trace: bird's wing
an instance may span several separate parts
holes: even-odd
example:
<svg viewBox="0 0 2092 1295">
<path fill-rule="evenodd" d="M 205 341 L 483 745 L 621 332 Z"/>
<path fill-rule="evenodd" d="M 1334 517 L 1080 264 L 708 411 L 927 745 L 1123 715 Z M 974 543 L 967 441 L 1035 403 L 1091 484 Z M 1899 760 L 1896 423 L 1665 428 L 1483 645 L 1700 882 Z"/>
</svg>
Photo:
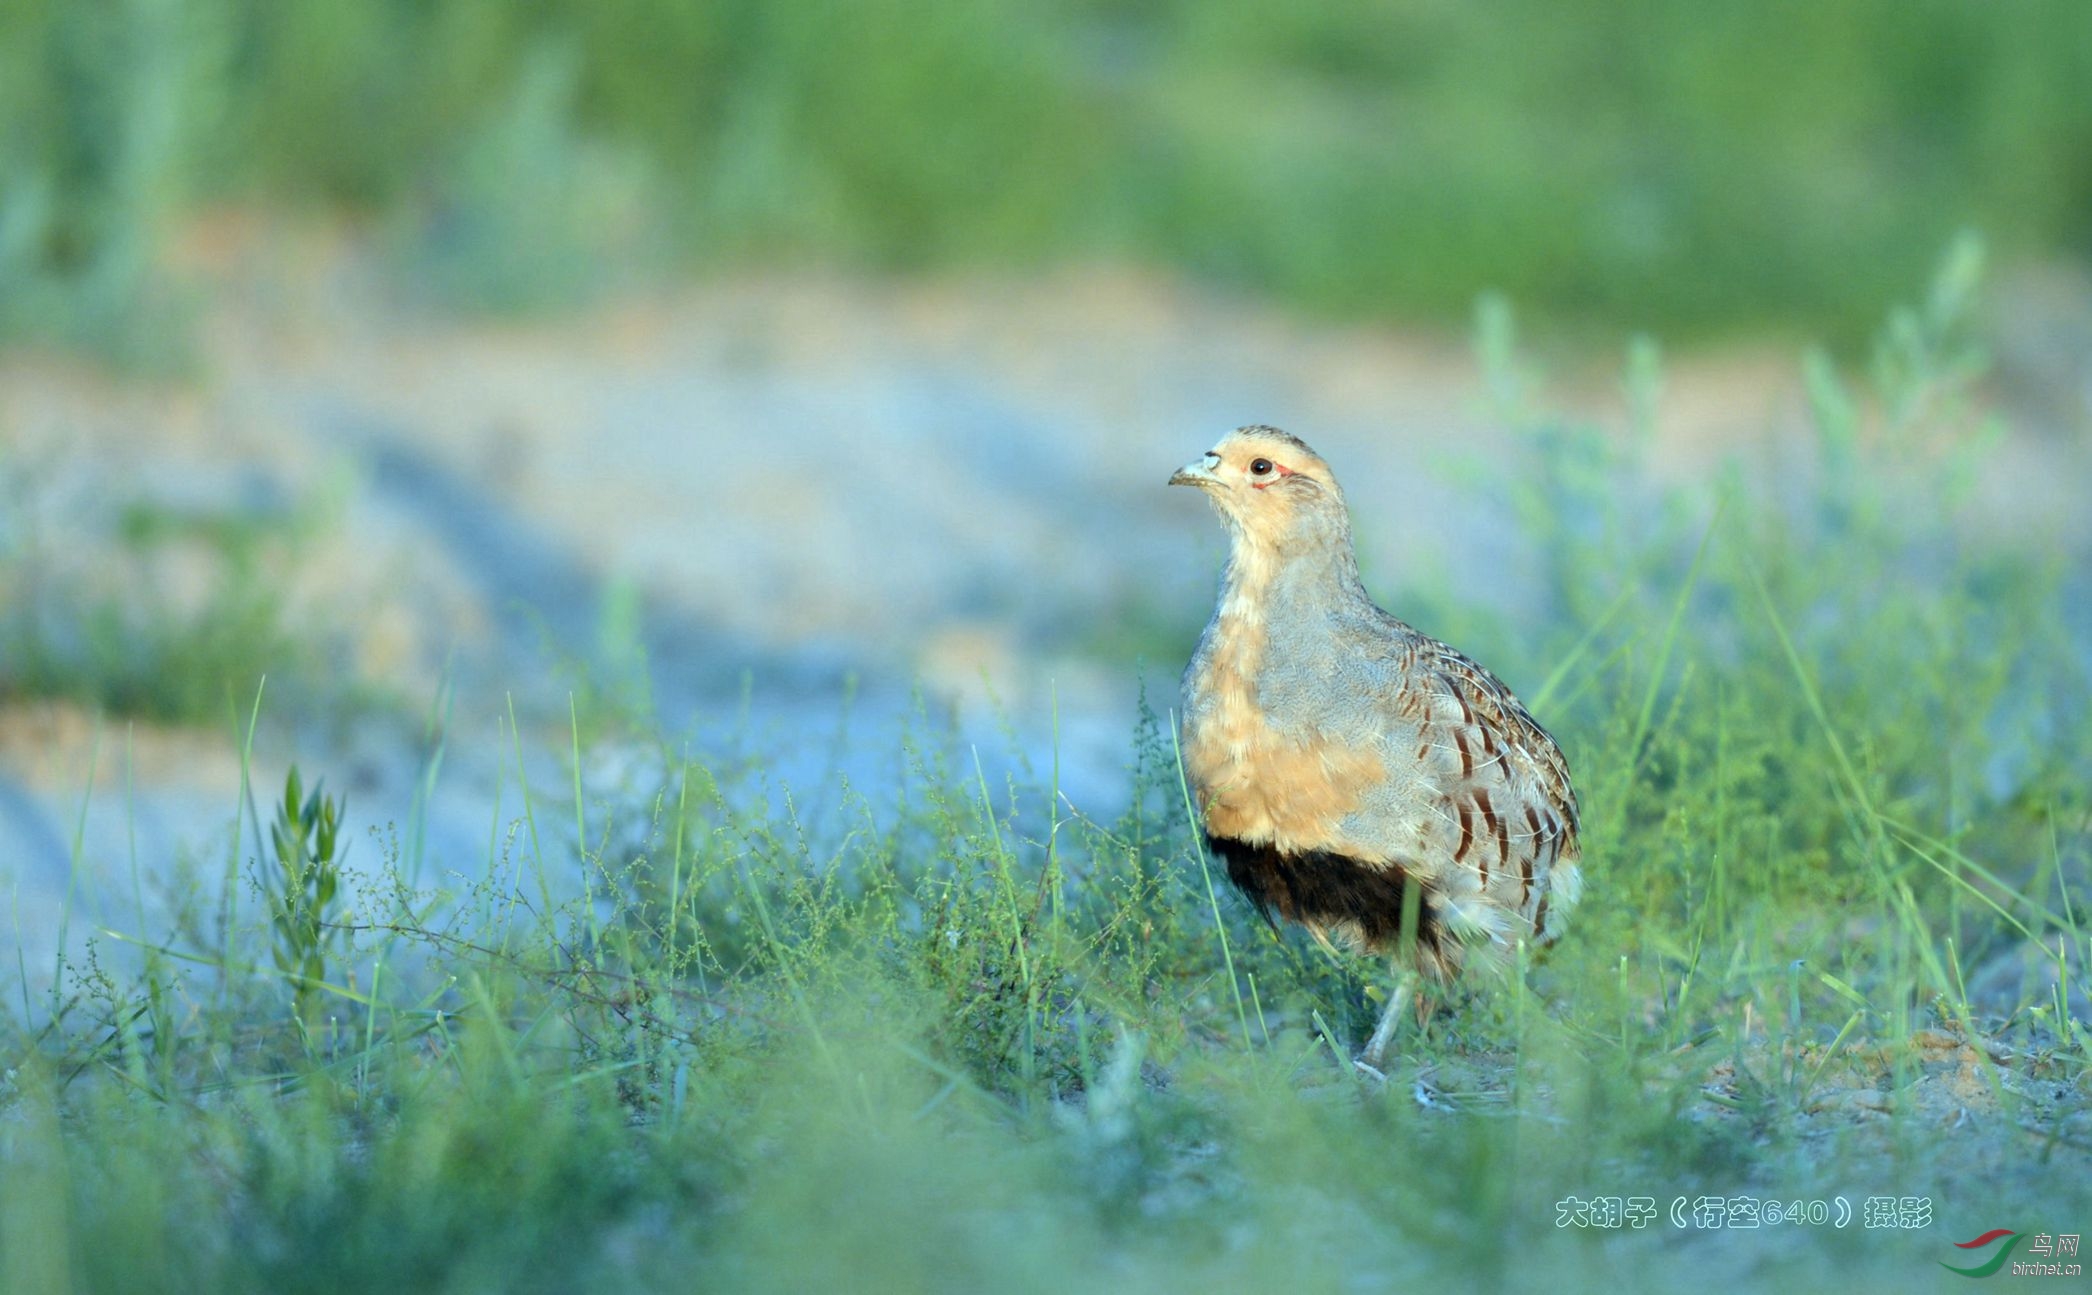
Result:
<svg viewBox="0 0 2092 1295">
<path fill-rule="evenodd" d="M 1354 849 L 1382 849 L 1385 857 L 1427 880 L 1453 928 L 1477 937 L 1515 938 L 1514 913 L 1543 944 L 1552 938 L 1577 886 L 1579 808 L 1565 759 L 1554 741 L 1498 678 L 1449 646 L 1410 631 L 1391 664 L 1396 666 L 1375 707 L 1385 774 L 1342 825 Z"/>
<path fill-rule="evenodd" d="M 1437 681 L 1462 709 L 1462 720 L 1507 747 L 1511 767 L 1524 772 L 1558 818 L 1572 850 L 1580 827 L 1580 808 L 1565 757 L 1551 735 L 1540 725 L 1507 686 L 1485 668 L 1442 642 L 1427 639 L 1419 660 L 1437 675 Z"/>
</svg>

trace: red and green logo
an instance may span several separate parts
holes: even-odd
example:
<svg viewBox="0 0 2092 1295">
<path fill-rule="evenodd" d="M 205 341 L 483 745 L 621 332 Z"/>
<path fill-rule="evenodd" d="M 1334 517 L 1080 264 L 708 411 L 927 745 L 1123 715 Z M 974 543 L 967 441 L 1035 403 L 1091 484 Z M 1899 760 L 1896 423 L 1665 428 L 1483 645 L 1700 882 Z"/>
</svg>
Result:
<svg viewBox="0 0 2092 1295">
<path fill-rule="evenodd" d="M 1952 1272 L 1971 1278 L 1986 1278 L 1992 1276 L 2003 1266 L 2022 1235 L 2011 1230 L 1999 1228 L 1991 1230 L 1966 1242 L 1954 1243 L 1957 1249 L 1978 1250 L 2003 1240 L 1996 1252 L 1988 1261 L 1972 1267 L 1957 1267 L 1942 1261 L 1940 1265 Z"/>
</svg>

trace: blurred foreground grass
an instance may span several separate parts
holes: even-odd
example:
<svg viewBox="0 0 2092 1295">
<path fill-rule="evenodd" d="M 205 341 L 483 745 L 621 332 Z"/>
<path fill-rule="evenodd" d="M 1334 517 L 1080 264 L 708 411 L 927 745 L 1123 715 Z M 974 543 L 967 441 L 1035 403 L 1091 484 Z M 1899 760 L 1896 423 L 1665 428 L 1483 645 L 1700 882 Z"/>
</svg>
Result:
<svg viewBox="0 0 2092 1295">
<path fill-rule="evenodd" d="M 1680 1265 L 1727 1289 L 1915 1282 L 1989 1227 L 2077 1232 L 2090 1208 L 2085 886 L 2092 738 L 2084 658 L 2059 625 L 2058 573 L 2025 556 L 1966 556 L 1947 530 L 1954 484 L 1985 420 L 1969 395 L 1971 253 L 1885 335 L 1872 388 L 1812 365 L 1818 452 L 1780 502 L 1741 493 L 1638 506 L 1636 441 L 1549 416 L 1497 311 L 1482 330 L 1500 409 L 1528 432 L 1526 522 L 1554 553 L 1555 628 L 1518 642 L 1457 602 L 1422 598 L 1419 618 L 1498 664 L 1566 743 L 1584 796 L 1590 886 L 1570 936 L 1549 959 L 1461 997 L 1403 1051 L 1387 1088 L 1362 1086 L 1348 1065 L 1381 972 L 1265 929 L 1214 882 L 1193 842 L 1164 717 L 1142 713 L 1122 815 L 1096 822 L 1040 781 L 994 785 L 911 738 L 901 798 L 878 804 L 841 786 L 801 789 L 835 808 L 815 821 L 776 805 L 761 768 L 683 759 L 664 737 L 629 797 L 580 797 L 585 752 L 576 740 L 573 799 L 517 777 L 481 860 L 442 861 L 470 882 L 447 894 L 415 890 L 389 841 L 359 882 L 328 883 L 331 847 L 286 846 L 329 815 L 322 796 L 239 788 L 252 831 L 240 884 L 179 906 L 170 930 L 100 931 L 42 998 L 25 966 L 0 1018 L 0 1289 L 37 1290 L 576 1289 L 1381 1289 L 1423 1281 L 1520 1289 L 1676 1289 Z M 1667 1222 L 1674 1196 L 1849 1202 L 1852 1224 L 1681 1231 Z M 1645 1195 L 1658 1203 L 1644 1230 L 1557 1227 L 1560 1200 Z M 1863 1227 L 1870 1196 L 1928 1200 L 1922 1231 Z M 1640 352 L 1628 388 L 1647 393 L 1661 371 Z M 257 799 L 285 830 L 266 851 Z"/>
<path fill-rule="evenodd" d="M 1046 8 L 993 0 L 881 0 L 833 7 L 643 0 L 336 4 L 326 0 L 20 0 L 0 8 L 0 328 L 150 361 L 179 350 L 180 295 L 157 267 L 165 240 L 198 207 L 235 202 L 354 213 L 378 225 L 417 287 L 470 307 L 561 304 L 667 261 L 1005 269 L 1074 258 L 1150 262 L 1317 310 L 1446 319 L 1491 287 L 1551 314 L 1686 331 L 1799 323 L 1818 335 L 1855 340 L 1960 226 L 1981 227 L 2008 259 L 2084 255 L 2092 205 L 2092 28 L 2076 0 L 1735 5 L 1337 3 L 1289 9 L 1239 0 L 1140 5 L 1104 0 Z"/>
</svg>

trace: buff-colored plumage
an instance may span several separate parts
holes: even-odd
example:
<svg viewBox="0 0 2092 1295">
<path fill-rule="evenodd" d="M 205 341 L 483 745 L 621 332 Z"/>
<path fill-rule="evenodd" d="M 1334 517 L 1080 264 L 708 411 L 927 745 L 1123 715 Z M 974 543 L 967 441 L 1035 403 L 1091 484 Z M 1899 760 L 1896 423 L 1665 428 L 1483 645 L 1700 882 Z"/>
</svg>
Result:
<svg viewBox="0 0 2092 1295">
<path fill-rule="evenodd" d="M 1264 910 L 1302 923 L 1316 934 L 1395 954 L 1433 979 L 1447 980 L 1471 954 L 1553 942 L 1580 890 L 1577 799 L 1558 746 L 1502 683 L 1480 665 L 1374 606 L 1359 580 L 1345 500 L 1327 464 L 1301 441 L 1271 427 L 1240 428 L 1170 480 L 1205 490 L 1233 541 L 1216 611 L 1185 674 L 1181 739 L 1185 768 L 1210 842 L 1228 861 L 1230 876 Z M 1399 1002 L 1392 1003 L 1365 1056 L 1376 1066 L 1394 1027 Z"/>
</svg>

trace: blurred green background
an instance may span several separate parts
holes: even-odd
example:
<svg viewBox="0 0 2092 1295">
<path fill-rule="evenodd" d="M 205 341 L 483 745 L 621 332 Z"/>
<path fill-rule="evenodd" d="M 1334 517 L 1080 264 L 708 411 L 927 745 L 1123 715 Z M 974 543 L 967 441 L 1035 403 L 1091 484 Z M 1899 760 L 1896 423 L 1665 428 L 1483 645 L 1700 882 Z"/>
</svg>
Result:
<svg viewBox="0 0 2092 1295">
<path fill-rule="evenodd" d="M 649 0 L 365 0 L 10 0 L 0 8 L 0 330 L 123 353 L 158 295 L 154 250 L 188 212 L 225 203 L 349 214 L 376 222 L 417 278 L 453 304 L 502 310 L 556 304 L 654 268 L 807 262 L 910 270 L 1091 261 L 1149 263 L 1321 313 L 1431 321 L 1461 318 L 1485 288 L 1559 321 L 1655 327 L 1671 338 L 1766 331 L 1852 341 L 1928 271 L 1955 229 L 1978 228 L 2005 263 L 2086 256 L 2092 245 L 2092 18 L 2079 0 L 1718 4 L 1332 3 L 1295 8 L 1235 0 L 1035 6 L 1000 0 L 803 5 Z"/>
</svg>

